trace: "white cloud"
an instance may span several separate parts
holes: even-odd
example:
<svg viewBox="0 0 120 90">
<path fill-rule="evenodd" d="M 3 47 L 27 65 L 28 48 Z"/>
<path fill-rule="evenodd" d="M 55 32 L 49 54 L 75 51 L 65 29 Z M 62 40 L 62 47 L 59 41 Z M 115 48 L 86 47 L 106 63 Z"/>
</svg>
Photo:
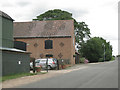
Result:
<svg viewBox="0 0 120 90">
<path fill-rule="evenodd" d="M 102 37 L 108 40 L 112 43 L 114 49 L 114 53 L 112 54 L 118 54 L 116 49 L 119 49 L 115 46 L 118 45 L 116 40 L 118 36 L 118 19 L 117 15 L 118 13 L 117 6 L 118 0 L 1 0 L 0 2 L 0 6 L 1 10 L 5 12 L 11 16 L 15 21 L 30 21 L 37 16 L 49 10 L 54 9 L 61 9 L 72 13 L 74 18 L 79 22 L 83 21 L 87 24 L 91 31 L 92 35 L 93 36 L 97 36 Z"/>
</svg>

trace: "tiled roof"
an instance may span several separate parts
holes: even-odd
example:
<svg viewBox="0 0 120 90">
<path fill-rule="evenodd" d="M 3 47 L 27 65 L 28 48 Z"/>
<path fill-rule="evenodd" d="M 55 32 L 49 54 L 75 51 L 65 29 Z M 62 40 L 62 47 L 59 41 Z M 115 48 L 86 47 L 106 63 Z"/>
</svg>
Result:
<svg viewBox="0 0 120 90">
<path fill-rule="evenodd" d="M 0 12 L 0 16 L 11 20 L 13 21 L 13 20 L 10 16 L 5 13 L 1 11 Z"/>
<path fill-rule="evenodd" d="M 73 20 L 51 20 L 47 21 L 40 21 L 24 22 L 14 22 L 14 38 L 22 38 L 37 37 L 60 37 L 64 36 L 64 37 L 68 36 L 72 36 L 71 35 L 73 31 L 71 30 L 74 30 L 74 24 Z"/>
</svg>

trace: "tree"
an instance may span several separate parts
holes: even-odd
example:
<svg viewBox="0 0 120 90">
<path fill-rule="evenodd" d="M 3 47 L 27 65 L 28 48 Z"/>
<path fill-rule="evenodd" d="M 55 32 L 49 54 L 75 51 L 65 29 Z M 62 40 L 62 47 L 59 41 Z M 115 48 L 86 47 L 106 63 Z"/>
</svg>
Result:
<svg viewBox="0 0 120 90">
<path fill-rule="evenodd" d="M 59 9 L 53 9 L 55 10 L 50 10 L 38 16 L 37 15 L 37 19 L 32 19 L 35 20 L 43 21 L 46 20 L 68 20 L 73 19 L 72 16 L 72 14 L 66 11 L 63 11 Z"/>
<path fill-rule="evenodd" d="M 77 22 L 72 16 L 72 14 L 66 11 L 63 11 L 59 9 L 53 9 L 55 10 L 50 10 L 36 17 L 38 18 L 32 20 L 44 21 L 45 20 L 72 20 L 73 18 L 74 22 L 75 36 L 76 36 L 75 39 L 76 37 L 76 42 L 78 46 L 78 49 L 80 49 L 82 44 L 84 43 L 84 38 L 86 37 L 90 38 L 90 29 L 87 27 L 89 26 L 84 23 L 86 22 Z"/>
<path fill-rule="evenodd" d="M 89 26 L 84 23 L 86 22 L 76 22 L 78 23 L 74 22 L 76 23 L 75 26 L 75 35 L 76 43 L 78 44 L 77 48 L 80 49 L 78 50 L 80 54 L 80 51 L 82 44 L 84 44 L 84 38 L 88 37 L 86 38 L 89 39 L 90 39 L 90 33 L 91 35 L 90 30 L 88 27 Z"/>
<path fill-rule="evenodd" d="M 90 40 L 87 40 L 87 42 L 83 44 L 80 51 L 81 51 L 83 57 L 85 57 L 91 62 L 93 62 L 104 61 L 104 48 L 105 50 L 105 61 L 107 61 L 111 60 L 112 58 L 112 47 L 109 42 L 105 42 L 107 41 L 102 38 L 98 37 L 93 37 L 95 38 L 91 38 Z M 104 43 L 105 47 L 103 45 Z"/>
<path fill-rule="evenodd" d="M 103 42 L 105 45 L 105 61 L 108 61 L 112 59 L 112 45 L 110 45 L 110 42 L 105 42 L 107 41 L 102 38 L 100 38 Z"/>
</svg>

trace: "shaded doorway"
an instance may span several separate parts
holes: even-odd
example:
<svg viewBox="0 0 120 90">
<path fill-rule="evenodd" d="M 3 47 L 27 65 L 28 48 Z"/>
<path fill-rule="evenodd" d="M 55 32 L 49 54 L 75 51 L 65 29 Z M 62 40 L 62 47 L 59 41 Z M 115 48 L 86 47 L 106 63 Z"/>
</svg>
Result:
<svg viewBox="0 0 120 90">
<path fill-rule="evenodd" d="M 51 54 L 47 54 L 46 57 L 49 58 L 53 58 L 53 55 Z"/>
</svg>

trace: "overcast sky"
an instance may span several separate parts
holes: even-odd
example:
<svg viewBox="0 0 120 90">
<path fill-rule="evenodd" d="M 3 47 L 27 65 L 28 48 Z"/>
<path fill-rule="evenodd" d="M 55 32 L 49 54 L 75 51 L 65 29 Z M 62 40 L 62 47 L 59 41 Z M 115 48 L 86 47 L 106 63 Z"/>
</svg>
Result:
<svg viewBox="0 0 120 90">
<path fill-rule="evenodd" d="M 30 21 L 37 16 L 49 10 L 58 9 L 64 10 L 72 13 L 74 18 L 79 22 L 83 21 L 87 24 L 90 29 L 91 33 L 92 38 L 93 37 L 97 36 L 102 37 L 108 41 L 110 41 L 110 43 L 113 47 L 113 55 L 117 55 L 118 53 L 118 1 L 120 0 L 1 0 L 0 3 L 0 10 L 3 11 L 9 15 L 17 22 Z"/>
</svg>

